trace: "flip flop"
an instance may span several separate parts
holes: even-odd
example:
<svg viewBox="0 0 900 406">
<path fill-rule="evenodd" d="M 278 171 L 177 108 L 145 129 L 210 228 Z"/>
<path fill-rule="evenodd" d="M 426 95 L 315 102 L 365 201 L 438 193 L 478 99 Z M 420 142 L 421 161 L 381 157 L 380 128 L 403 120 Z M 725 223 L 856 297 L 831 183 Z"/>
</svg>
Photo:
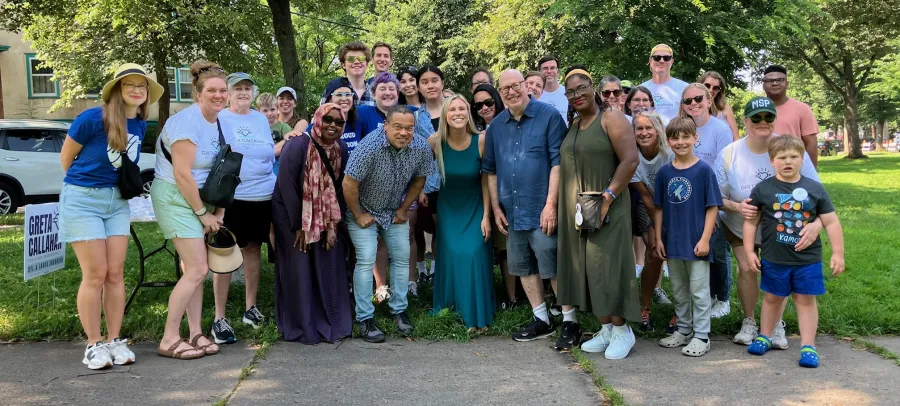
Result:
<svg viewBox="0 0 900 406">
<path fill-rule="evenodd" d="M 217 354 L 221 351 L 215 343 L 207 337 L 202 334 L 198 334 L 191 338 L 190 344 L 199 350 L 203 351 L 205 355 L 212 355 Z M 198 342 L 200 338 L 206 338 L 210 343 L 203 346 L 199 346 Z M 213 350 L 208 349 L 213 345 L 216 345 L 217 349 Z"/>
<path fill-rule="evenodd" d="M 188 360 L 200 358 L 204 356 L 204 353 L 200 353 L 195 355 L 184 355 L 184 353 L 190 351 L 198 349 L 194 348 L 189 348 L 179 351 L 175 350 L 183 343 L 190 345 L 186 340 L 181 339 L 175 343 L 166 350 L 158 349 L 158 355 L 164 357 L 176 359 Z"/>
</svg>

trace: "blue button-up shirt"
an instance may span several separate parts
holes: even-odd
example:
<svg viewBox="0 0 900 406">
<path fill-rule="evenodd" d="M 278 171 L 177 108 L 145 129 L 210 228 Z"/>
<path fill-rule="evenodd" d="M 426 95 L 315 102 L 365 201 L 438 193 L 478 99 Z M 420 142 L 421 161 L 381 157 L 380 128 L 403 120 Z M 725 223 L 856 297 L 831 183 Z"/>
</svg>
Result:
<svg viewBox="0 0 900 406">
<path fill-rule="evenodd" d="M 345 174 L 360 182 L 359 189 L 359 202 L 362 210 L 373 215 L 380 226 L 386 230 L 390 227 L 395 211 L 401 206 L 411 181 L 415 178 L 429 176 L 434 170 L 431 147 L 424 138 L 415 135 L 409 146 L 398 151 L 389 143 L 383 126 L 366 136 L 358 145 L 349 159 Z"/>
<path fill-rule="evenodd" d="M 566 126 L 558 111 L 550 105 L 531 99 L 527 105 L 524 113 L 518 122 L 512 118 L 509 109 L 504 110 L 493 120 L 486 133 L 484 156 L 482 162 L 482 172 L 497 175 L 498 193 L 501 206 L 512 230 L 525 231 L 540 228 L 540 216 L 548 197 L 550 169 L 560 164 L 560 147 L 567 131 Z"/>
</svg>

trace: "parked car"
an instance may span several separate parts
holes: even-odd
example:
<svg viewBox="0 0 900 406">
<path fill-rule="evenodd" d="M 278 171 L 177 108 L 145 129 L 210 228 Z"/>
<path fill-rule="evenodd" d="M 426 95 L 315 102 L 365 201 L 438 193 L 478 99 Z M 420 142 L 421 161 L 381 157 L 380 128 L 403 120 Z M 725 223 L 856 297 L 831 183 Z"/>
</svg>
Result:
<svg viewBox="0 0 900 406">
<path fill-rule="evenodd" d="M 43 120 L 8 120 L 0 120 L 0 214 L 14 213 L 18 207 L 26 204 L 57 201 L 62 188 L 64 175 L 60 163 L 60 152 L 69 127 L 69 123 Z M 149 193 L 149 189 L 154 177 L 155 155 L 141 152 L 138 164 L 140 169 L 145 193 Z"/>
</svg>

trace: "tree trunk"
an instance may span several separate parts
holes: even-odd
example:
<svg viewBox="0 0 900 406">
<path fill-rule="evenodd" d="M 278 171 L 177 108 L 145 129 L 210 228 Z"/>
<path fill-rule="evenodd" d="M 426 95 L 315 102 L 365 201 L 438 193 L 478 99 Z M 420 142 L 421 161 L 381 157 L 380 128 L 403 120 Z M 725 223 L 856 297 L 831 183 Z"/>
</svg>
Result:
<svg viewBox="0 0 900 406">
<path fill-rule="evenodd" d="M 164 55 L 160 56 L 160 52 L 153 52 L 153 69 L 156 73 L 157 82 L 163 86 L 164 91 L 158 102 L 158 128 L 161 130 L 170 116 L 170 104 L 171 96 L 168 84 L 169 81 L 165 57 Z"/>
<path fill-rule="evenodd" d="M 285 84 L 295 89 L 298 95 L 297 106 L 294 114 L 305 113 L 307 108 L 306 103 L 306 92 L 304 76 L 298 55 L 295 39 L 295 32 L 290 11 L 290 0 L 267 0 L 272 16 L 274 36 L 279 49 Z"/>
<path fill-rule="evenodd" d="M 858 93 L 852 83 L 847 83 L 845 86 L 846 93 L 842 96 L 844 103 L 844 114 L 850 146 L 847 158 L 854 159 L 867 158 L 862 151 L 862 142 L 860 138 L 860 132 L 858 120 L 858 112 L 857 99 Z"/>
<path fill-rule="evenodd" d="M 883 140 L 884 128 L 886 124 L 884 120 L 877 120 L 875 127 L 875 151 L 884 151 L 885 149 L 883 145 Z"/>
<path fill-rule="evenodd" d="M 845 114 L 843 128 L 843 133 L 842 131 L 843 136 L 844 150 L 845 154 L 849 155 L 851 148 L 851 143 L 849 138 L 850 136 L 848 128 L 848 124 L 846 115 Z"/>
</svg>

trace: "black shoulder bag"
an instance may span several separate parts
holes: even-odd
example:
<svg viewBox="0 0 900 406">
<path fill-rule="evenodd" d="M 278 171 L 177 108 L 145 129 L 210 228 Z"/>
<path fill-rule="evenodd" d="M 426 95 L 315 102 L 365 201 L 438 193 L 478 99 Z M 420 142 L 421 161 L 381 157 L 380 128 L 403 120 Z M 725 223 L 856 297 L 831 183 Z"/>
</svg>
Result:
<svg viewBox="0 0 900 406">
<path fill-rule="evenodd" d="M 232 204 L 237 186 L 241 183 L 239 175 L 242 163 L 243 155 L 232 150 L 230 145 L 226 143 L 219 120 L 217 118 L 218 135 L 220 148 L 206 181 L 199 191 L 200 196 L 203 201 L 216 207 L 227 208 Z M 171 163 L 172 159 L 170 154 L 161 141 L 162 151 L 167 160 Z"/>
<path fill-rule="evenodd" d="M 119 178 L 118 185 L 122 198 L 127 200 L 139 196 L 143 193 L 143 186 L 138 165 L 132 161 L 128 155 L 126 147 L 126 152 L 120 152 L 120 159 L 121 165 L 119 169 Z"/>
</svg>

